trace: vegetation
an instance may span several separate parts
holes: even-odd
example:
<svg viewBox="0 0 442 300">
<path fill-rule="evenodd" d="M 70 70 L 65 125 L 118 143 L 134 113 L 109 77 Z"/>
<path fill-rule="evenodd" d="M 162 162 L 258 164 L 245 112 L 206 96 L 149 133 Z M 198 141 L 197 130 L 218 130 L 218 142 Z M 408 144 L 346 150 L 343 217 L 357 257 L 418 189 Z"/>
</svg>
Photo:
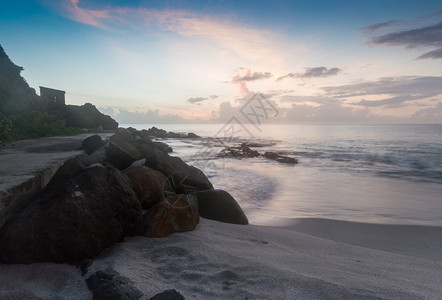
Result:
<svg viewBox="0 0 442 300">
<path fill-rule="evenodd" d="M 74 106 L 70 105 L 61 107 L 37 95 L 34 89 L 29 87 L 25 80 L 20 74 L 23 68 L 16 65 L 11 61 L 0 45 L 0 144 L 15 140 L 40 137 L 60 135 L 69 135 L 83 132 L 85 128 L 96 128 L 114 129 L 119 125 L 108 116 L 102 114 L 91 104 L 86 104 L 82 106 Z"/>
</svg>

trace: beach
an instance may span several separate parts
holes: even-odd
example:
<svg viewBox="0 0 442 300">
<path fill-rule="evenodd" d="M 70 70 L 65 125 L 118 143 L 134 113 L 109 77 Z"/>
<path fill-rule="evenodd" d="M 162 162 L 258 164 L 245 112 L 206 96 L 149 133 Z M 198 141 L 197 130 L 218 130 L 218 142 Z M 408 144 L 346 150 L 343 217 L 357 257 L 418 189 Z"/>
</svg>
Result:
<svg viewBox="0 0 442 300">
<path fill-rule="evenodd" d="M 147 299 L 165 290 L 174 289 L 188 299 L 437 299 L 442 292 L 440 281 L 442 277 L 442 227 L 365 224 L 321 219 L 293 219 L 290 225 L 279 227 L 226 224 L 201 218 L 200 223 L 194 232 L 175 233 L 166 238 L 132 237 L 106 250 L 94 260 L 87 273 L 82 277 L 80 267 L 64 264 L 43 263 L 27 265 L 0 265 L 0 299 L 92 299 L 92 295 L 84 280 L 96 271 L 113 269 L 122 276 L 128 278 L 143 295 L 140 299 Z"/>
</svg>

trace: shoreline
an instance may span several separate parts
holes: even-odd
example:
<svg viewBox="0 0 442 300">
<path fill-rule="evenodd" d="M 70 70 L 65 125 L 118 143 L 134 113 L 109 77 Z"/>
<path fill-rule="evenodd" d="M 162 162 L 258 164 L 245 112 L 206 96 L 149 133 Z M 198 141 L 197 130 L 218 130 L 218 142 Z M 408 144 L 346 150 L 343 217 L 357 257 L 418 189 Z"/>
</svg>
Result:
<svg viewBox="0 0 442 300">
<path fill-rule="evenodd" d="M 140 299 L 147 299 L 167 289 L 175 289 L 187 299 L 243 299 L 247 297 L 255 299 L 267 299 L 271 298 L 288 299 L 313 298 L 318 299 L 437 298 L 442 292 L 439 279 L 442 275 L 442 227 L 368 224 L 322 219 L 292 219 L 293 225 L 277 227 L 249 225 L 243 226 L 222 223 L 201 218 L 200 225 L 193 231 L 173 234 L 167 238 L 132 237 L 105 250 L 95 259 L 83 277 L 78 267 L 65 264 L 0 265 L 1 280 L 0 285 L 0 298 L 12 298 L 19 295 L 53 297 L 92 299 L 92 295 L 83 280 L 97 271 L 113 270 L 122 276 L 128 278 L 143 295 Z M 30 275 L 43 272 L 44 276 L 34 277 Z"/>
</svg>

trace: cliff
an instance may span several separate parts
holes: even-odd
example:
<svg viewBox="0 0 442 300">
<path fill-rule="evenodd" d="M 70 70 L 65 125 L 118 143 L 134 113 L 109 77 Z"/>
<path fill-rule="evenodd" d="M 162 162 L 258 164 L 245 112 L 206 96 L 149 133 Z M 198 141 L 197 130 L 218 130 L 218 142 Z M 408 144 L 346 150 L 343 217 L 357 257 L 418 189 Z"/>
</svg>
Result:
<svg viewBox="0 0 442 300">
<path fill-rule="evenodd" d="M 58 106 L 44 98 L 38 96 L 33 88 L 29 87 L 26 81 L 21 75 L 22 67 L 18 66 L 13 63 L 0 44 L 0 143 L 15 140 L 48 136 L 73 134 L 81 132 L 81 129 L 95 129 L 114 130 L 118 128 L 118 123 L 109 116 L 103 114 L 93 105 L 89 103 L 79 106 L 70 105 L 64 106 Z"/>
</svg>

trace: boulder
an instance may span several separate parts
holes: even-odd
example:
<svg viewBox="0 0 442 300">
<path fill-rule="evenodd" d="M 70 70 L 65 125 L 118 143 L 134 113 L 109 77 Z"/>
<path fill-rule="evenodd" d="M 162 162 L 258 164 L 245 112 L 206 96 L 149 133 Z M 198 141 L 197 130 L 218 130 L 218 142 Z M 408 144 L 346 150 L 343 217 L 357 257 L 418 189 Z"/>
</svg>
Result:
<svg viewBox="0 0 442 300">
<path fill-rule="evenodd" d="M 96 150 L 104 145 L 105 143 L 102 138 L 98 135 L 93 135 L 83 140 L 82 145 L 83 148 L 87 154 L 91 154 L 92 153 Z"/>
<path fill-rule="evenodd" d="M 135 192 L 140 203 L 142 208 L 147 210 L 151 208 L 156 204 L 162 201 L 173 192 L 172 186 L 170 184 L 166 176 L 160 172 L 144 166 L 138 167 L 131 167 L 124 171 L 124 174 L 131 180 L 133 189 Z"/>
<path fill-rule="evenodd" d="M 103 271 L 98 271 L 85 280 L 86 281 L 88 288 L 93 294 L 93 300 L 122 299 L 131 300 L 140 298 L 143 294 L 139 291 L 127 277 L 120 276 L 117 272 L 111 269 Z"/>
<path fill-rule="evenodd" d="M 114 135 L 111 136 L 110 139 L 112 142 L 119 143 L 131 143 L 135 141 L 135 135 L 132 130 L 124 128 L 118 128 Z"/>
<path fill-rule="evenodd" d="M 106 161 L 113 165 L 115 167 L 121 170 L 126 168 L 130 166 L 133 162 L 141 158 L 141 155 L 138 149 L 134 146 L 127 142 L 118 140 L 116 141 L 111 141 L 106 151 Z"/>
<path fill-rule="evenodd" d="M 85 155 L 86 154 L 82 154 L 67 160 L 63 163 L 53 176 L 48 185 L 56 186 L 83 172 L 93 163 L 89 156 Z"/>
<path fill-rule="evenodd" d="M 159 171 L 166 175 L 173 186 L 176 193 L 179 194 L 186 194 L 194 191 L 212 189 L 214 188 L 204 173 L 196 167 L 190 166 L 177 157 L 170 156 L 166 153 L 157 149 L 154 149 L 146 154 L 146 166 Z"/>
<path fill-rule="evenodd" d="M 226 223 L 238 224 L 242 224 L 244 225 L 248 224 L 248 220 L 246 216 L 241 208 L 237 202 L 228 192 L 221 190 L 207 190 L 205 191 L 199 191 L 194 194 L 198 200 L 199 212 L 201 217 Z"/>
<path fill-rule="evenodd" d="M 300 162 L 297 159 L 279 154 L 280 153 L 270 152 L 265 152 L 264 155 L 264 157 L 283 163 L 292 164 L 296 164 Z"/>
<path fill-rule="evenodd" d="M 40 194 L 33 198 L 27 199 L 19 205 L 9 206 L 0 213 L 0 263 L 32 263 L 36 262 L 77 263 L 96 256 L 104 249 L 124 239 L 125 236 L 134 234 L 138 227 L 141 220 L 141 207 L 127 177 L 110 165 L 91 167 L 70 179 L 63 182 L 58 181 L 50 182 Z"/>
<path fill-rule="evenodd" d="M 191 231 L 195 228 L 199 221 L 198 206 L 197 198 L 190 194 L 171 195 L 164 201 L 161 202 L 154 206 L 148 213 L 143 220 L 144 229 L 146 229 L 143 235 L 149 237 L 165 237 L 175 232 Z"/>
</svg>

